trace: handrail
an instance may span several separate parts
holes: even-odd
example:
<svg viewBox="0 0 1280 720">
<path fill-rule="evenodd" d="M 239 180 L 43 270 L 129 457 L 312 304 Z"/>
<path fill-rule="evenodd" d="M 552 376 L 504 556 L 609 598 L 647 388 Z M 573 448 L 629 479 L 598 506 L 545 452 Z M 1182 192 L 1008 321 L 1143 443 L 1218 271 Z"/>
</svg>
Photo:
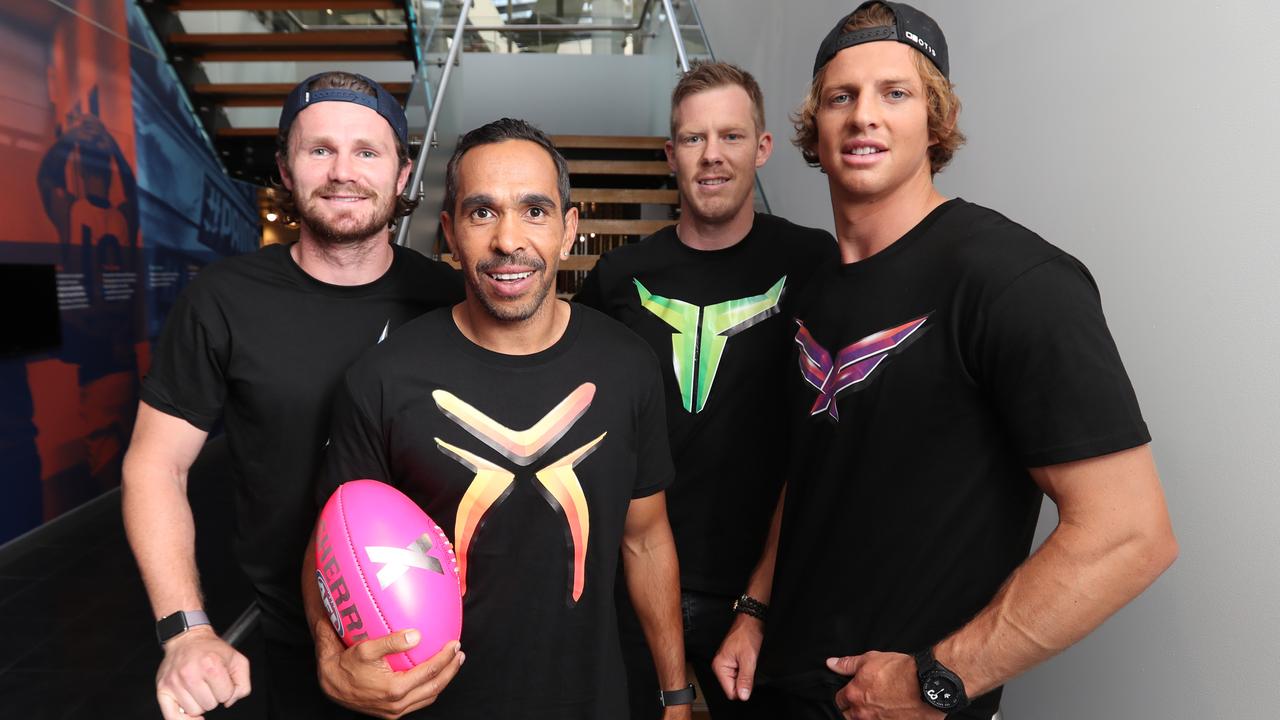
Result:
<svg viewBox="0 0 1280 720">
<path fill-rule="evenodd" d="M 422 178 L 438 124 L 440 111 L 451 73 L 461 51 L 463 36 L 466 29 L 466 20 L 472 5 L 472 0 L 463 0 L 457 25 L 436 93 L 433 99 L 428 123 L 408 189 L 407 200 L 411 202 L 417 199 L 422 192 Z M 410 217 L 403 217 L 397 227 L 395 243 L 402 246 L 407 244 Z"/>
<path fill-rule="evenodd" d="M 690 70 L 690 65 L 678 22 L 675 15 L 672 0 L 662 0 L 675 45 L 678 58 L 683 72 L 686 73 Z"/>
</svg>

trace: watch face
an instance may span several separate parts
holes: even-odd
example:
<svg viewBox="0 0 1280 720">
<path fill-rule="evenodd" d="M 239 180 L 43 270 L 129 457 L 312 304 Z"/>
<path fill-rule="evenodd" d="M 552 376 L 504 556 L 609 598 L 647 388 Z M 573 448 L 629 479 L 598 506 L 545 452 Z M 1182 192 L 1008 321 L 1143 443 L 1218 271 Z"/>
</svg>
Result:
<svg viewBox="0 0 1280 720">
<path fill-rule="evenodd" d="M 953 708 L 960 703 L 962 697 L 955 683 L 942 675 L 934 673 L 927 676 L 922 685 L 922 692 L 927 702 L 937 709 L 948 710 Z"/>
</svg>

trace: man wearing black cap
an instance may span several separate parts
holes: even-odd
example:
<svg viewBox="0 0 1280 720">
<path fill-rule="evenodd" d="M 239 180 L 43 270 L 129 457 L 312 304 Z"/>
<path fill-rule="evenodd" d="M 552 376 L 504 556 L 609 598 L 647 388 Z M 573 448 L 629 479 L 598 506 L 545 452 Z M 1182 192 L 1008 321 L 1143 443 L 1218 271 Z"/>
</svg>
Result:
<svg viewBox="0 0 1280 720">
<path fill-rule="evenodd" d="M 945 39 L 933 19 L 901 3 L 869 2 L 840 21 L 820 46 L 809 96 L 796 117 L 798 147 L 828 178 L 843 264 L 815 280 L 798 302 L 794 363 L 787 379 L 793 425 L 790 464 L 781 517 L 746 593 L 770 606 L 766 620 L 744 615 L 736 620 L 715 661 L 725 693 L 745 699 L 758 676 L 773 718 L 990 718 L 998 708 L 1001 684 L 1080 639 L 1148 586 L 1175 559 L 1176 545 L 1137 401 L 1102 314 L 1097 287 L 1080 262 L 993 210 L 939 195 L 932 181 L 961 143 Z M 1041 548 L 1028 558 L 1043 494 L 1057 505 L 1060 523 Z"/>
<path fill-rule="evenodd" d="M 390 243 L 390 226 L 411 209 L 400 196 L 410 174 L 405 113 L 383 87 L 363 76 L 329 71 L 302 82 L 286 98 L 279 126 L 277 161 L 290 206 L 285 210 L 300 221 L 300 241 L 220 262 L 204 270 L 184 292 L 168 318 L 143 387 L 134 437 L 124 463 L 123 500 L 126 529 L 150 597 L 165 655 L 157 677 L 157 698 L 164 717 L 198 716 L 220 704 L 229 706 L 249 692 L 248 661 L 213 632 L 204 613 L 193 551 L 194 525 L 186 494 L 186 475 L 210 430 L 223 418 L 236 474 L 236 553 L 257 594 L 267 652 L 271 717 L 325 718 L 341 710 L 325 700 L 315 679 L 314 656 L 300 598 L 301 559 L 315 515 L 312 490 L 334 390 L 348 364 L 409 319 L 462 297 L 461 278 L 446 266 Z"/>
</svg>

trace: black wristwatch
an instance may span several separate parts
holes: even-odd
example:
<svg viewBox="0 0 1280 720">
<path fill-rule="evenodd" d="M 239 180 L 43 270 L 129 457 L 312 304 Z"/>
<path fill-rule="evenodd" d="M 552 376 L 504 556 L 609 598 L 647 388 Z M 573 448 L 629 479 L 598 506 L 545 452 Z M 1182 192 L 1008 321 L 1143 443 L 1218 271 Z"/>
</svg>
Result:
<svg viewBox="0 0 1280 720">
<path fill-rule="evenodd" d="M 659 696 L 659 703 L 661 707 L 665 707 L 692 704 L 696 696 L 695 686 L 691 683 L 684 689 L 672 691 L 660 691 Z"/>
<path fill-rule="evenodd" d="M 959 676 L 936 660 L 932 647 L 914 654 L 922 700 L 933 708 L 950 713 L 965 709 L 971 703 L 965 692 L 964 684 Z"/>
<path fill-rule="evenodd" d="M 162 618 L 156 622 L 156 632 L 159 642 L 162 646 L 167 641 L 178 635 L 183 633 L 192 628 L 197 626 L 210 624 L 207 614 L 202 611 L 179 611 Z"/>
<path fill-rule="evenodd" d="M 732 606 L 732 612 L 744 614 L 752 616 L 764 621 L 767 615 L 769 607 L 766 603 L 753 598 L 746 594 L 743 594 L 735 600 Z"/>
</svg>

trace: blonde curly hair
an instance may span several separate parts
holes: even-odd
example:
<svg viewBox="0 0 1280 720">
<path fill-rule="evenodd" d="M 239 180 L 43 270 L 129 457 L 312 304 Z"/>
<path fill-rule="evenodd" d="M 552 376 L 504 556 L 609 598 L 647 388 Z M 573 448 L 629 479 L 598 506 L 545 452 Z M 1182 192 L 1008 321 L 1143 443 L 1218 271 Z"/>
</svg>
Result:
<svg viewBox="0 0 1280 720">
<path fill-rule="evenodd" d="M 924 84 L 928 108 L 928 130 L 931 138 L 937 141 L 928 148 L 932 174 L 937 174 L 947 165 L 966 138 L 956 125 L 961 106 L 953 85 L 923 53 L 914 52 L 913 62 Z M 806 162 L 818 168 L 816 115 L 819 108 L 826 66 L 813 79 L 803 104 L 790 116 L 796 133 L 791 142 L 799 148 Z M 893 13 L 881 4 L 867 6 L 853 15 L 843 28 L 843 32 L 875 27 L 891 26 L 896 22 Z"/>
</svg>

